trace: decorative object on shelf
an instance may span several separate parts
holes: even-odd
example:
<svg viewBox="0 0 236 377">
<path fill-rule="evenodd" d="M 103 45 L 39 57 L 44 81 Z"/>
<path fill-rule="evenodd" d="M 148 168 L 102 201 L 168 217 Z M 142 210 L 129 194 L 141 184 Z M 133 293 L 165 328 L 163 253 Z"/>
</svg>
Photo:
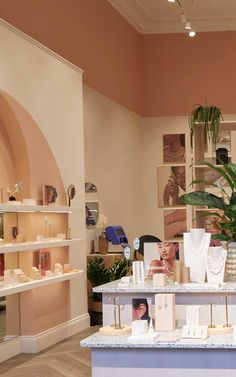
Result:
<svg viewBox="0 0 236 377">
<path fill-rule="evenodd" d="M 223 177 L 228 184 L 231 192 L 226 192 L 224 188 L 220 184 L 211 186 L 217 186 L 219 192 L 218 196 L 206 191 L 197 191 L 188 193 L 182 196 L 181 200 L 184 204 L 188 204 L 194 206 L 203 206 L 209 209 L 215 209 L 220 210 L 215 212 L 209 211 L 204 213 L 205 216 L 210 216 L 213 220 L 213 226 L 217 233 L 211 236 L 213 238 L 222 241 L 228 241 L 227 246 L 226 270 L 226 274 L 225 276 L 227 280 L 236 280 L 236 249 L 234 244 L 230 244 L 236 242 L 236 164 L 232 163 L 224 164 L 222 161 L 223 167 L 219 167 L 205 161 L 205 165 L 206 165 L 215 171 L 221 176 Z M 208 183 L 204 180 L 196 180 L 191 183 Z"/>
<path fill-rule="evenodd" d="M 191 144 L 193 144 L 193 138 L 195 131 L 198 126 L 201 126 L 203 129 L 204 138 L 204 142 L 207 143 L 207 139 L 212 142 L 213 147 L 215 147 L 219 130 L 219 125 L 221 120 L 224 120 L 220 109 L 214 105 L 208 106 L 207 99 L 205 105 L 206 106 L 198 104 L 196 106 L 192 111 L 189 116 L 189 122 L 191 138 Z"/>
<path fill-rule="evenodd" d="M 74 199 L 76 192 L 75 187 L 72 183 L 67 189 L 66 192 L 68 200 L 68 205 L 70 208 L 71 204 L 71 200 Z"/>
<path fill-rule="evenodd" d="M 17 182 L 14 186 L 15 188 L 16 197 L 18 201 L 21 201 L 21 193 L 23 189 L 23 185 L 22 181 Z"/>
<path fill-rule="evenodd" d="M 43 188 L 43 205 L 48 205 L 55 204 L 57 196 L 58 196 L 56 188 L 50 185 L 44 185 Z"/>
<path fill-rule="evenodd" d="M 107 218 L 104 214 L 100 214 L 98 220 L 97 224 L 97 228 L 100 228 L 101 232 L 98 238 L 98 245 L 99 253 L 102 254 L 107 254 L 108 252 L 108 240 L 106 236 L 105 230 L 106 226 L 108 223 L 108 216 Z"/>
<path fill-rule="evenodd" d="M 144 262 L 142 261 L 135 261 L 132 263 L 133 279 L 134 284 L 144 284 L 145 280 L 144 266 Z"/>
<path fill-rule="evenodd" d="M 219 165 L 223 162 L 227 164 L 229 162 L 228 159 L 228 152 L 227 148 L 217 148 L 216 151 L 216 164 Z"/>
</svg>

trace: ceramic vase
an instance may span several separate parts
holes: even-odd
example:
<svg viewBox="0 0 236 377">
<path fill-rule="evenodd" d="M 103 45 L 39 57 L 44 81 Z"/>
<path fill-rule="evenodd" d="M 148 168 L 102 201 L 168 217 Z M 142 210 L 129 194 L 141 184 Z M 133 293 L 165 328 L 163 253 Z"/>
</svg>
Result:
<svg viewBox="0 0 236 377">
<path fill-rule="evenodd" d="M 228 241 L 227 244 L 227 252 L 225 270 L 225 280 L 230 281 L 236 281 L 236 242 Z"/>
<path fill-rule="evenodd" d="M 106 237 L 105 231 L 101 233 L 98 239 L 98 245 L 99 253 L 103 255 L 108 253 L 108 241 Z"/>
</svg>

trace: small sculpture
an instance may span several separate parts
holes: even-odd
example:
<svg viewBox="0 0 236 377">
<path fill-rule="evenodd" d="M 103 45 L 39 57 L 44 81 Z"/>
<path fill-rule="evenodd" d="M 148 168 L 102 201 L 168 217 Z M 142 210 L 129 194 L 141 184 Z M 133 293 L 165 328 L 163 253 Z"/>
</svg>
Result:
<svg viewBox="0 0 236 377">
<path fill-rule="evenodd" d="M 68 204 L 69 208 L 71 204 L 71 200 L 75 197 L 76 189 L 75 191 L 75 187 L 72 183 L 67 189 L 66 193 L 68 198 Z"/>
</svg>

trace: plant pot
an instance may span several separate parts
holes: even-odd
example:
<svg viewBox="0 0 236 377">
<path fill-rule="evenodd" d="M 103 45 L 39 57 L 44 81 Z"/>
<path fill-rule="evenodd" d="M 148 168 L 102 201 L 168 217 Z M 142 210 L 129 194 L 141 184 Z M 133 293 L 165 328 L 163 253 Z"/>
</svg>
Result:
<svg viewBox="0 0 236 377">
<path fill-rule="evenodd" d="M 236 242 L 230 241 L 228 241 L 227 244 L 227 252 L 225 270 L 225 280 L 230 281 L 236 281 Z"/>
<path fill-rule="evenodd" d="M 103 255 L 107 254 L 108 252 L 108 241 L 104 232 L 99 236 L 98 241 L 98 245 L 99 253 Z"/>
</svg>

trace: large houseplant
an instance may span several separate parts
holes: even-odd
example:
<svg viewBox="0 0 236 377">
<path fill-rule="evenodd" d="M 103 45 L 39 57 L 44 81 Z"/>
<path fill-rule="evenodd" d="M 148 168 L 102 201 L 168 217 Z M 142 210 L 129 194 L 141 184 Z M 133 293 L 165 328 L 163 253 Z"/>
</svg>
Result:
<svg viewBox="0 0 236 377">
<path fill-rule="evenodd" d="M 190 114 L 189 117 L 189 122 L 191 138 L 191 144 L 193 144 L 193 139 L 194 133 L 196 129 L 199 125 L 203 128 L 204 138 L 205 144 L 208 138 L 212 143 L 213 147 L 215 147 L 218 134 L 220 121 L 223 120 L 223 117 L 220 109 L 214 105 L 208 105 L 206 100 L 205 106 L 203 105 L 197 104 Z"/>
<path fill-rule="evenodd" d="M 222 162 L 223 167 L 219 167 L 205 161 L 205 165 L 217 172 L 227 183 L 229 187 L 229 192 L 221 185 L 212 184 L 204 180 L 196 180 L 192 182 L 192 184 L 199 183 L 207 183 L 218 188 L 218 195 L 204 191 L 197 191 L 188 193 L 182 196 L 180 199 L 183 204 L 188 204 L 194 206 L 205 206 L 211 211 L 206 211 L 204 215 L 214 217 L 214 223 L 217 233 L 212 236 L 212 237 L 221 241 L 227 241 L 228 248 L 226 264 L 226 277 L 230 280 L 236 280 L 236 260 L 232 254 L 236 253 L 236 164 L 230 163 L 226 164 Z M 214 211 L 215 209 L 219 211 Z"/>
<path fill-rule="evenodd" d="M 88 259 L 87 268 L 87 278 L 92 288 L 112 281 L 117 280 L 124 276 L 128 274 L 130 270 L 132 262 L 130 260 L 122 259 L 116 260 L 112 266 L 108 268 L 105 266 L 104 259 L 100 257 Z M 91 317 L 91 325 L 96 324 L 101 324 L 102 320 L 102 314 L 101 316 L 102 308 L 102 293 L 92 292 L 91 300 L 91 308 L 93 313 L 94 313 Z M 101 314 L 94 314 L 99 313 Z"/>
</svg>

